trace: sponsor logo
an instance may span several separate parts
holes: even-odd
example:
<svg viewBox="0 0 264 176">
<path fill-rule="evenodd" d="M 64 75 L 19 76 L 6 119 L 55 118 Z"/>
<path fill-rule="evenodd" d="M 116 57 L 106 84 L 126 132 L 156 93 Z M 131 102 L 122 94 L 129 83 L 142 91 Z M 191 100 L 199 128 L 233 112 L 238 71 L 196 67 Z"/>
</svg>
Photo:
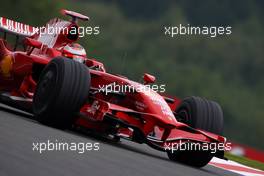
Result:
<svg viewBox="0 0 264 176">
<path fill-rule="evenodd" d="M 0 72 L 2 76 L 6 78 L 10 78 L 11 77 L 11 73 L 13 66 L 13 60 L 11 55 L 6 55 L 6 57 L 5 55 L 0 63 Z"/>
</svg>

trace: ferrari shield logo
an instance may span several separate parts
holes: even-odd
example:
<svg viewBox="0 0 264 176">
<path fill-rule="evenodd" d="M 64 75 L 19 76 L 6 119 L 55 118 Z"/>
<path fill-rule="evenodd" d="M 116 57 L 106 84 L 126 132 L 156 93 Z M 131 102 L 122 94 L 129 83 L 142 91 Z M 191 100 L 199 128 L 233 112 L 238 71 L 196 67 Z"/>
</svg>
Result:
<svg viewBox="0 0 264 176">
<path fill-rule="evenodd" d="M 95 115 L 96 111 L 99 110 L 100 106 L 98 101 L 94 101 L 90 109 L 87 110 L 87 112 L 93 114 L 91 115 Z"/>
</svg>

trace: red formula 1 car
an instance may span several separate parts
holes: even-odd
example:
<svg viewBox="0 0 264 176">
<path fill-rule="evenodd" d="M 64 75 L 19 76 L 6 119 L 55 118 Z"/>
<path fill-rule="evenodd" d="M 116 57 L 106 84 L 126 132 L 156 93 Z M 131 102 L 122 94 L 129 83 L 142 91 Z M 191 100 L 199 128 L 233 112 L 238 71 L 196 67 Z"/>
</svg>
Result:
<svg viewBox="0 0 264 176">
<path fill-rule="evenodd" d="M 65 21 L 58 19 L 54 19 L 48 22 L 45 27 L 36 28 L 4 18 L 0 18 L 0 30 L 3 35 L 0 39 L 0 84 L 1 102 L 34 114 L 35 118 L 40 122 L 47 125 L 63 129 L 76 126 L 95 131 L 102 134 L 111 136 L 116 139 L 125 138 L 138 143 L 144 143 L 156 149 L 167 152 L 169 159 L 197 167 L 205 166 L 213 157 L 224 158 L 224 147 L 226 140 L 222 135 L 223 127 L 223 114 L 220 106 L 215 102 L 197 97 L 189 97 L 182 100 L 165 97 L 146 87 L 155 81 L 155 77 L 148 74 L 144 74 L 144 83 L 135 82 L 123 76 L 107 73 L 103 64 L 93 59 L 87 59 L 85 51 L 81 46 L 75 43 L 79 39 L 77 20 L 86 20 L 90 18 L 75 12 L 63 10 L 63 14 L 72 17 L 72 21 Z M 7 42 L 8 35 L 15 36 L 16 41 L 12 49 L 11 42 Z M 54 35 L 49 33 L 51 27 L 58 29 Z M 221 149 L 211 149 L 212 144 L 219 146 L 223 145 Z M 184 150 L 180 150 L 182 146 L 186 146 Z M 118 90 L 112 89 L 118 85 Z M 189 147 L 194 143 L 195 148 Z M 119 87 L 126 87 L 125 91 Z M 18 48 L 21 44 L 24 47 Z"/>
</svg>

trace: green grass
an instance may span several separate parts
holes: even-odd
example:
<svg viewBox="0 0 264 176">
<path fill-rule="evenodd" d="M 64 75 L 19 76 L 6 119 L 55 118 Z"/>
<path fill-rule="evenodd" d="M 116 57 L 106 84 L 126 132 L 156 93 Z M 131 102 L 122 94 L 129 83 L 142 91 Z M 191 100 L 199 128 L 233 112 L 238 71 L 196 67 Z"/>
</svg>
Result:
<svg viewBox="0 0 264 176">
<path fill-rule="evenodd" d="M 237 162 L 250 167 L 262 170 L 264 171 L 264 163 L 257 161 L 249 159 L 244 157 L 233 155 L 229 153 L 225 153 L 225 157 L 229 159 L 230 160 Z"/>
</svg>

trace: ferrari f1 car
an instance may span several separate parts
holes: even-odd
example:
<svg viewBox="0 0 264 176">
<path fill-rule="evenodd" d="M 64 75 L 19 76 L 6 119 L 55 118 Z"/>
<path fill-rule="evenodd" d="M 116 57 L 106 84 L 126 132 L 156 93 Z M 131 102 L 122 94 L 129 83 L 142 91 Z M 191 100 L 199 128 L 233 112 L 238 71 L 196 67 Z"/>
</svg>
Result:
<svg viewBox="0 0 264 176">
<path fill-rule="evenodd" d="M 203 149 L 199 146 L 214 144 L 225 144 L 226 138 L 222 137 L 223 127 L 223 114 L 221 108 L 216 102 L 193 96 L 182 99 L 166 97 L 150 89 L 143 89 L 148 85 L 154 83 L 155 77 L 149 74 L 143 76 L 144 83 L 135 82 L 123 76 L 107 73 L 103 64 L 94 59 L 88 59 L 83 48 L 76 43 L 79 37 L 77 20 L 88 20 L 88 17 L 72 11 L 62 10 L 62 14 L 70 16 L 73 20 L 65 21 L 57 18 L 50 20 L 43 28 L 37 28 L 7 19 L 8 18 L 0 17 L 0 28 L 2 35 L 0 39 L 0 82 L 1 102 L 22 110 L 33 113 L 35 117 L 40 123 L 62 129 L 76 126 L 95 131 L 101 134 L 112 136 L 116 139 L 124 138 L 139 143 L 144 143 L 155 149 L 167 152 L 169 159 L 196 167 L 204 167 L 213 157 L 224 158 L 224 150 L 217 150 L 213 153 L 211 148 Z M 108 91 L 113 84 L 120 86 L 126 86 L 134 91 Z M 179 150 L 180 147 L 188 144 L 196 144 L 196 148 L 188 150 Z M 60 28 L 55 35 L 49 33 L 49 27 Z M 16 40 L 11 48 L 12 43 L 8 41 L 8 36 L 15 36 Z"/>
</svg>

